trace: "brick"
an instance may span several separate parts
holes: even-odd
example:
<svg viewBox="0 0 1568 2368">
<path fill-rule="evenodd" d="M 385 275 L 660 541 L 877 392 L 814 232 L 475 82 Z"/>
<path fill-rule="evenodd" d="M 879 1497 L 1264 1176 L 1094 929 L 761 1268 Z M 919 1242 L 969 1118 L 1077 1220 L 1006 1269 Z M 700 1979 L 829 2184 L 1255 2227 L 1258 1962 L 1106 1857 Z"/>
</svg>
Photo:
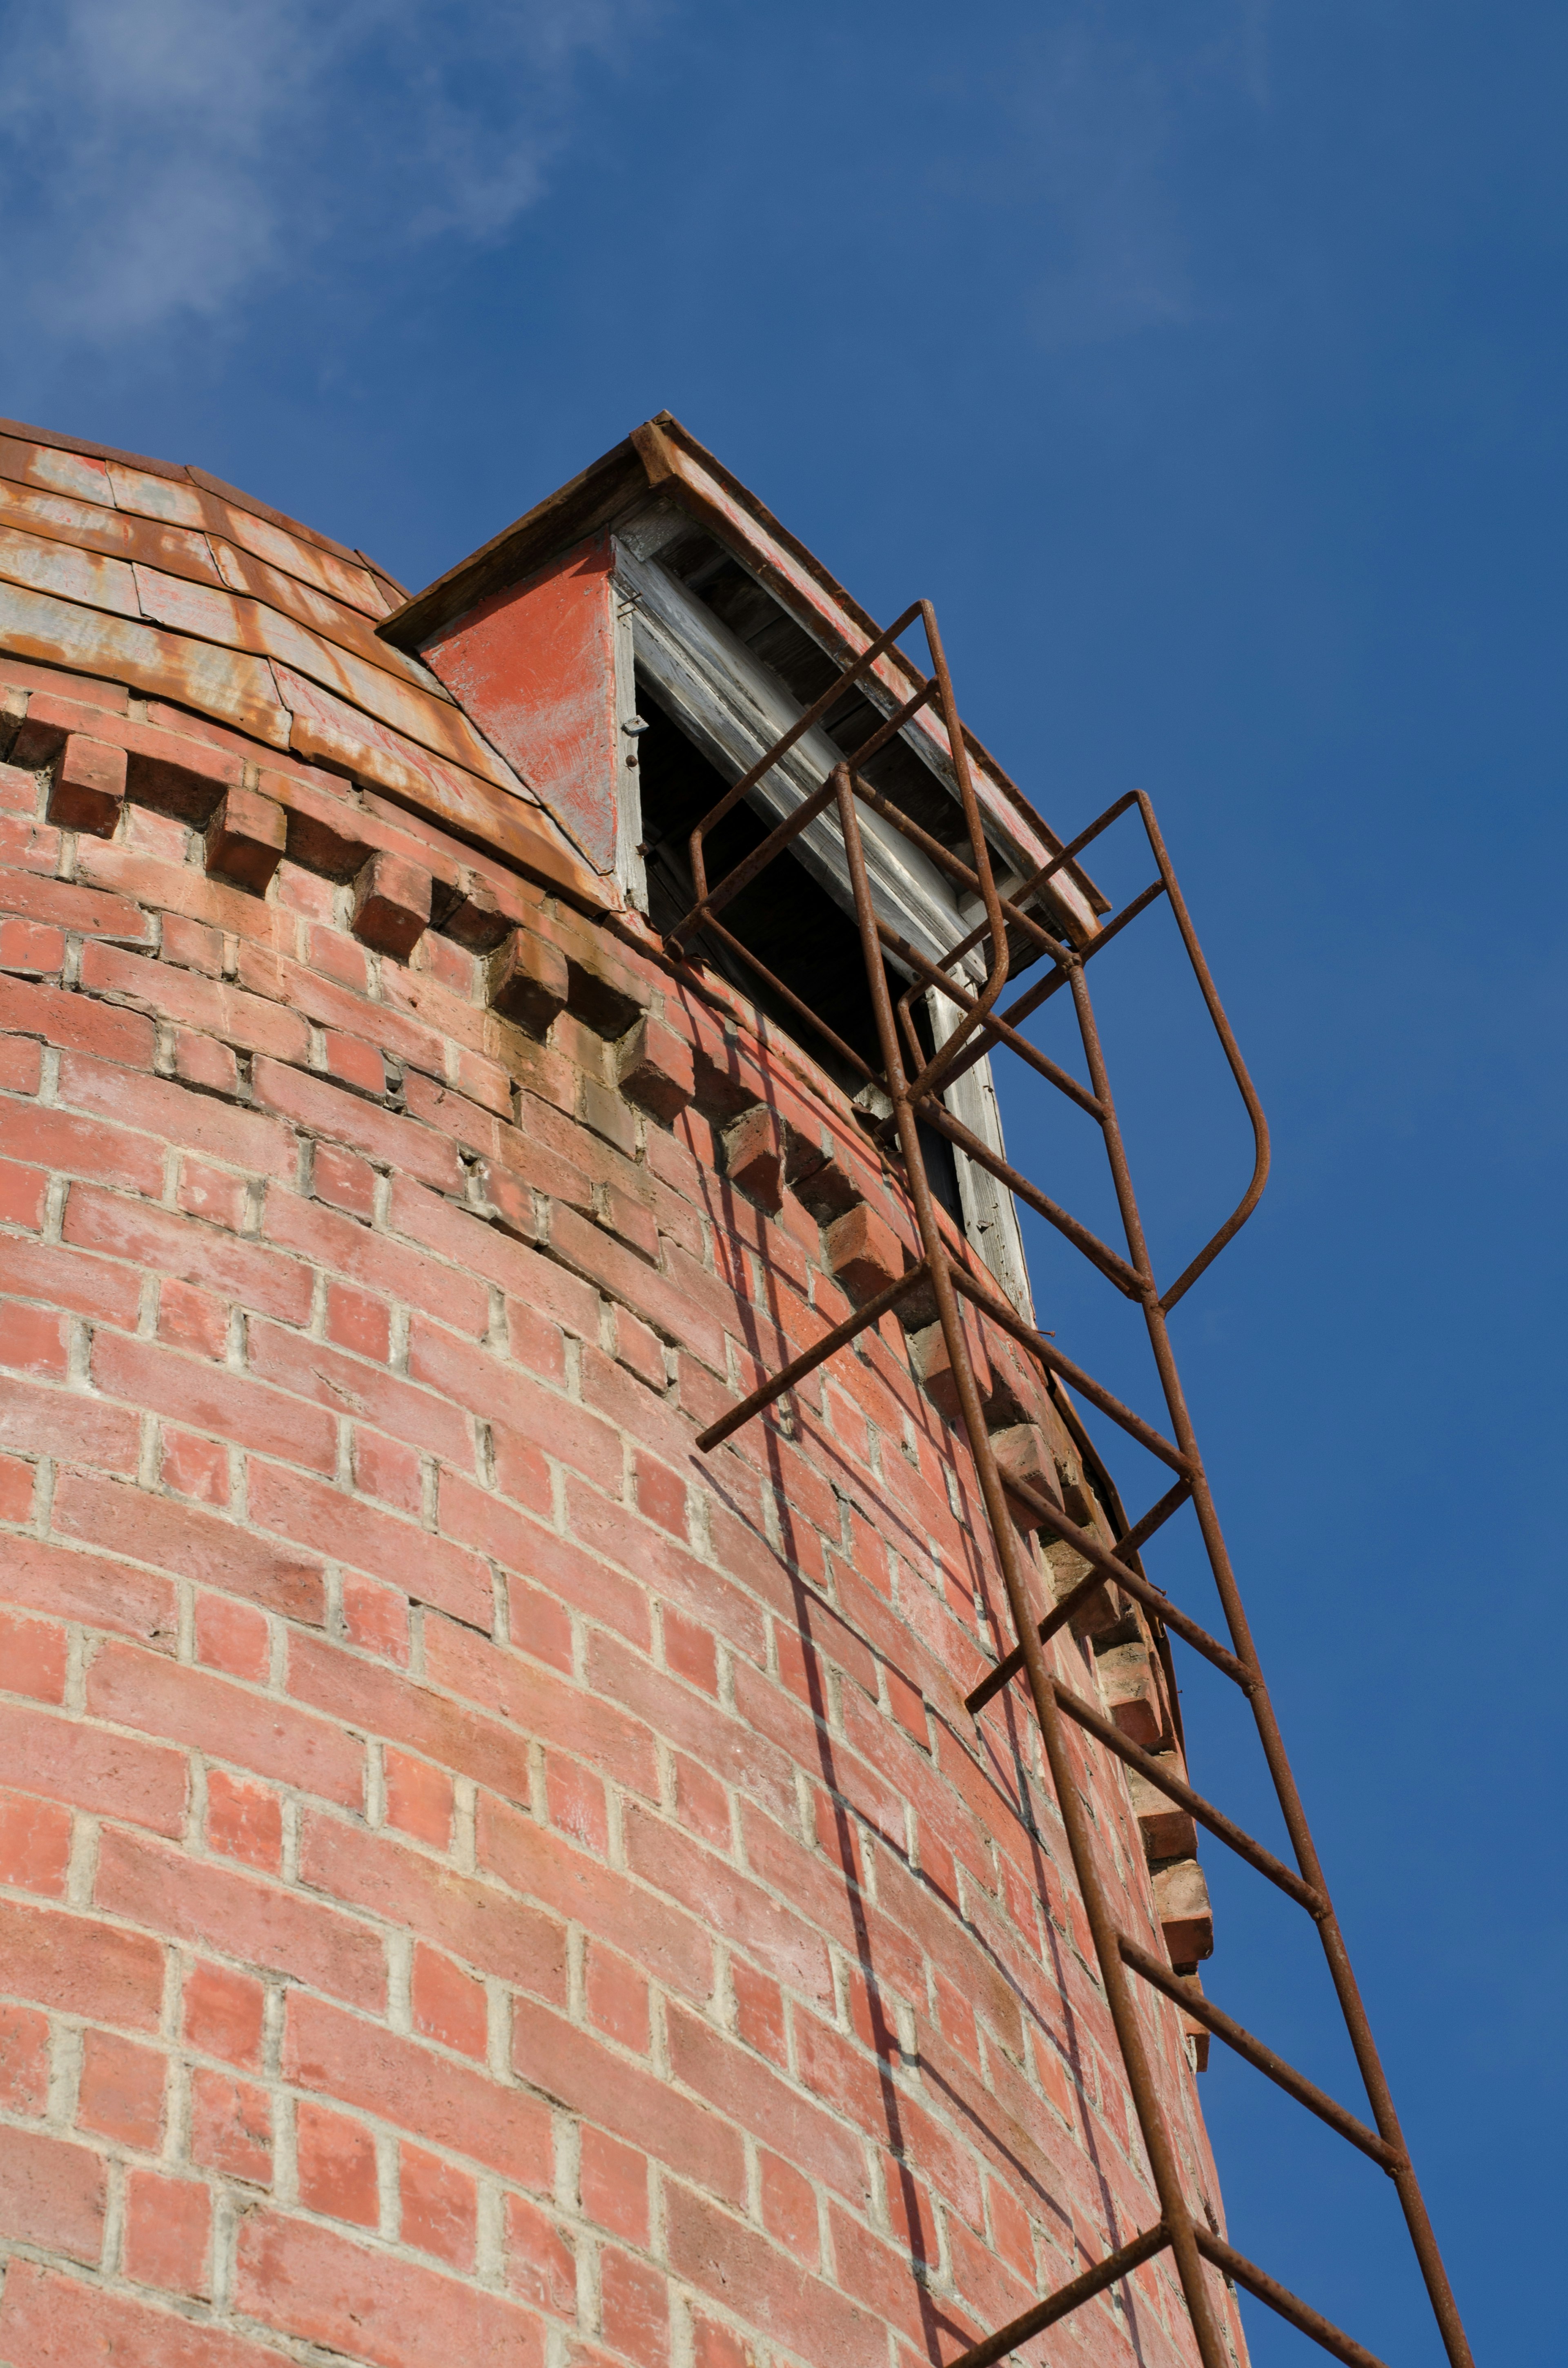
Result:
<svg viewBox="0 0 1568 2368">
<path fill-rule="evenodd" d="M 183 1987 L 182 2028 L 187 2044 L 200 2053 L 215 2055 L 244 2069 L 260 2069 L 265 2014 L 265 1987 L 252 1975 L 199 1960 L 187 1971 Z"/>
<path fill-rule="evenodd" d="M 1187 1970 L 1214 1952 L 1213 1919 L 1206 1881 L 1197 1859 L 1179 1860 L 1156 1871 L 1153 1878 L 1155 1909 L 1171 1963 L 1179 1970 Z"/>
<path fill-rule="evenodd" d="M 61 1172 L 108 1180 L 127 1190 L 154 1197 L 162 1189 L 163 1149 L 150 1138 L 91 1121 L 57 1108 L 40 1109 L 29 1104 L 0 1101 L 0 1149 L 15 1161 Z"/>
<path fill-rule="evenodd" d="M 8 869 L 0 871 L 0 909 L 52 924 L 85 936 L 99 936 L 131 943 L 148 943 L 153 934 L 153 921 L 129 897 L 52 878 L 33 877 L 25 872 Z"/>
<path fill-rule="evenodd" d="M 282 1815 L 280 1800 L 269 1788 L 236 1779 L 216 1767 L 208 1772 L 206 1837 L 209 1849 L 268 1873 L 279 1873 L 282 1862 Z"/>
<path fill-rule="evenodd" d="M 729 2311 L 743 2295 L 747 2317 L 767 2329 L 771 2340 L 807 2360 L 832 2359 L 848 2368 L 885 2368 L 888 2339 L 883 2322 L 857 2302 L 802 2274 L 799 2260 L 685 2187 L 672 2186 L 667 2198 L 667 2244 L 670 2271 Z M 857 2245 L 848 2255 L 858 2266 L 864 2248 Z"/>
<path fill-rule="evenodd" d="M 190 2155 L 193 2162 L 231 2178 L 263 2187 L 270 2185 L 272 2175 L 272 2100 L 262 2086 L 197 2066 L 190 2076 Z"/>
<path fill-rule="evenodd" d="M 278 1546 L 235 1521 L 195 1506 L 178 1504 L 84 1474 L 66 1474 L 57 1485 L 51 1520 L 56 1531 L 95 1545 L 115 1544 L 136 1559 L 306 1624 L 320 1625 L 324 1616 L 324 1583 L 320 1560 L 307 1550 Z M 102 1612 L 84 1609 L 75 1612 L 95 1625 L 125 1628 L 132 1622 L 108 1614 L 121 1600 L 134 1611 L 133 1587 L 158 1590 L 147 1598 L 161 1612 L 153 1626 L 157 1638 L 163 1634 L 162 1609 L 168 1585 L 119 1566 L 101 1582 Z M 91 1601 L 80 1584 L 71 1589 L 71 1602 L 84 1606 Z M 104 1567 L 84 1554 L 73 1558 L 85 1572 Z"/>
<path fill-rule="evenodd" d="M 489 1304 L 485 1285 L 472 1275 L 350 1220 L 357 1213 L 368 1220 L 373 1214 L 375 1174 L 365 1164 L 318 1143 L 314 1157 L 317 1193 L 324 1191 L 324 1162 L 347 1159 L 352 1167 L 329 1168 L 328 1180 L 348 1216 L 278 1191 L 269 1193 L 266 1215 L 267 1233 L 272 1240 L 386 1298 L 405 1302 L 436 1317 L 449 1329 L 478 1338 L 488 1327 Z M 483 1229 L 470 1223 L 464 1232 L 484 1240 Z"/>
<path fill-rule="evenodd" d="M 227 789 L 213 816 L 207 837 L 206 860 L 210 871 L 259 894 L 264 893 L 281 859 L 287 837 L 287 816 L 282 804 L 237 784 Z"/>
<path fill-rule="evenodd" d="M 112 2359 L 116 2368 L 278 2368 L 278 2352 L 121 2294 L 51 2274 L 30 2262 L 17 2260 L 8 2271 L 0 2318 L 0 2348 L 17 2366 Z"/>
<path fill-rule="evenodd" d="M 161 1344 L 172 1349 L 183 1349 L 211 1363 L 222 1363 L 226 1358 L 230 1328 L 227 1309 L 214 1294 L 168 1279 L 160 1284 L 158 1292 L 157 1337 Z"/>
<path fill-rule="evenodd" d="M 87 1702 L 90 1714 L 190 1745 L 210 1755 L 355 1809 L 363 1804 L 363 1747 L 335 1723 L 235 1683 L 222 1675 L 165 1660 L 116 1642 L 104 1645 L 88 1675 Z M 273 1821 L 253 1787 L 238 1791 L 225 1779 L 222 1827 L 232 1842 L 247 1830 L 251 1839 L 238 1855 L 246 1856 Z"/>
<path fill-rule="evenodd" d="M 197 1599 L 194 1620 L 197 1658 L 206 1666 L 256 1684 L 265 1683 L 269 1670 L 271 1642 L 269 1626 L 265 1615 L 246 1605 L 232 1602 L 223 1598 L 204 1594 Z"/>
<path fill-rule="evenodd" d="M 323 1035 L 322 1064 L 333 1077 L 359 1092 L 379 1099 L 387 1091 L 386 1067 L 381 1051 L 358 1038 L 335 1030 L 326 1030 Z"/>
<path fill-rule="evenodd" d="M 31 1519 L 37 1467 L 25 1459 L 0 1455 L 0 1521 L 23 1525 Z M 8 1691 L 39 1694 L 45 1664 L 37 1661 L 33 1648 L 42 1639 L 27 1637 L 0 1617 L 0 1671 L 11 1667 L 18 1672 L 16 1682 L 6 1684 Z M 8 1663 L 5 1656 L 8 1646 L 16 1653 L 16 1659 Z M 50 1692 L 46 1698 L 59 1698 Z"/>
<path fill-rule="evenodd" d="M 124 748 L 74 732 L 67 736 L 51 786 L 47 811 L 50 822 L 59 827 L 86 832 L 102 838 L 113 836 L 126 795 L 127 759 Z"/>
<path fill-rule="evenodd" d="M 0 1962 L 6 1963 L 7 1988 L 26 2000 L 130 2029 L 154 2030 L 158 2024 L 163 1981 L 163 1948 L 147 1935 L 121 1931 L 96 1918 L 0 1897 Z"/>
<path fill-rule="evenodd" d="M 355 1429 L 353 1446 L 355 1486 L 360 1492 L 381 1498 L 383 1502 L 412 1518 L 423 1518 L 425 1489 L 424 1458 L 413 1449 L 362 1427 Z"/>
<path fill-rule="evenodd" d="M 296 1167 L 295 1146 L 286 1128 L 261 1112 L 236 1109 L 169 1080 L 132 1072 L 94 1060 L 83 1052 L 68 1051 L 62 1057 L 60 1096 L 62 1103 L 91 1116 L 142 1129 L 180 1148 L 193 1150 L 217 1161 L 265 1176 L 290 1178 Z M 87 1171 L 99 1182 L 124 1182 L 113 1161 Z"/>
<path fill-rule="evenodd" d="M 496 1886 L 461 1875 L 408 1849 L 392 1835 L 371 1833 L 312 1813 L 304 1821 L 301 1842 L 301 1877 L 314 1889 L 380 1916 L 398 1930 L 410 1930 L 467 1964 L 554 1999 L 565 1995 L 565 1939 L 561 1920 L 522 1904 Z"/>
<path fill-rule="evenodd" d="M 1097 1655 L 1096 1666 L 1099 1686 L 1113 1722 L 1129 1739 L 1146 1750 L 1155 1753 L 1170 1742 L 1164 1703 L 1148 1647 L 1141 1644 L 1112 1646 Z"/>
<path fill-rule="evenodd" d="M 46 2110 L 50 2078 L 48 2018 L 24 2007 L 4 2006 L 0 2008 L 0 2111 L 38 2117 Z"/>
<path fill-rule="evenodd" d="M 62 1314 L 11 1302 L 0 1316 L 0 1363 L 16 1372 L 58 1381 L 65 1378 L 67 1357 L 66 1323 Z"/>
<path fill-rule="evenodd" d="M 207 1440 L 196 1434 L 165 1429 L 160 1439 L 160 1474 L 165 1488 L 209 1505 L 222 1506 L 227 1503 L 230 1490 L 227 1450 L 219 1442 Z"/>
<path fill-rule="evenodd" d="M 136 1570 L 131 1565 L 12 1534 L 0 1559 L 0 1593 L 17 1604 L 45 1610 L 60 1617 L 83 1619 L 95 1627 L 130 1632 L 161 1651 L 173 1653 L 178 1620 L 174 1588 L 167 1580 Z"/>
<path fill-rule="evenodd" d="M 810 2176 L 825 2181 L 861 2210 L 868 2206 L 862 2140 L 761 2061 L 673 2001 L 668 2011 L 669 2060 L 673 2076 Z"/>
<path fill-rule="evenodd" d="M 421 2142 L 459 2155 L 534 2192 L 549 2192 L 553 2180 L 553 2148 L 550 2113 L 537 2100 L 515 2089 L 501 2088 L 478 2069 L 452 2062 L 423 2045 L 295 1990 L 290 1992 L 284 2050 L 284 2076 L 298 2086 L 319 2091 L 338 2103 L 381 2117 Z"/>
<path fill-rule="evenodd" d="M 890 1226 L 868 1205 L 863 1203 L 846 1212 L 825 1228 L 823 1238 L 824 1260 L 829 1271 L 857 1303 L 862 1303 L 884 1289 L 903 1273 L 905 1264 L 903 1247 Z"/>
<path fill-rule="evenodd" d="M 765 1104 L 758 1104 L 743 1112 L 722 1134 L 726 1176 L 762 1207 L 776 1214 L 782 1206 L 786 1133 L 778 1114 Z"/>
<path fill-rule="evenodd" d="M 609 2348 L 643 2368 L 656 2368 L 669 2354 L 669 2302 L 665 2273 L 613 2248 L 604 2248 L 600 2257 L 600 2300 L 603 2340 Z"/>
<path fill-rule="evenodd" d="M 47 1183 L 44 1174 L 0 1159 L 0 1222 L 39 1232 L 42 1226 Z M 36 1066 L 39 1047 L 28 1048 Z M 36 1090 L 36 1076 L 25 1089 Z M 0 1059 L 10 1049 L 0 1047 Z"/>
<path fill-rule="evenodd" d="M 229 1046 L 186 1030 L 176 1030 L 173 1046 L 173 1073 L 181 1082 L 232 1099 L 239 1094 L 240 1081 L 237 1057 Z"/>
<path fill-rule="evenodd" d="M 271 1463 L 252 1463 L 249 1474 L 250 1520 L 259 1528 L 304 1542 L 400 1588 L 411 1600 L 432 1603 L 462 1621 L 489 1625 L 494 1614 L 494 1589 L 488 1568 L 475 1556 L 323 1483 Z"/>
<path fill-rule="evenodd" d="M 650 2225 L 649 2169 L 646 2154 L 586 2123 L 581 2128 L 579 2145 L 579 2199 L 584 2214 L 604 2229 L 639 2246 L 646 2247 Z"/>
<path fill-rule="evenodd" d="M 257 1323 L 249 1328 L 249 1369 L 258 1379 L 275 1383 L 297 1399 L 312 1400 L 324 1409 L 352 1414 L 423 1452 L 438 1454 L 460 1468 L 472 1468 L 473 1453 L 470 1426 L 461 1412 L 399 1376 L 375 1372 L 330 1345 L 309 1339 L 285 1326 Z M 387 1335 L 370 1323 L 365 1294 L 356 1294 L 360 1311 L 361 1355 L 368 1355 Z M 341 1315 L 352 1310 L 356 1303 L 340 1292 L 336 1304 Z M 308 1459 L 297 1453 L 286 1459 L 296 1463 Z M 388 1320 L 382 1308 L 379 1320 L 383 1327 Z"/>
<path fill-rule="evenodd" d="M 477 2240 L 478 2192 L 472 2177 L 416 2146 L 405 2143 L 399 2146 L 400 2233 L 402 2242 L 438 2258 L 459 2271 L 472 2273 Z M 520 2197 L 507 2197 L 511 2211 L 531 2210 Z"/>
<path fill-rule="evenodd" d="M 437 1191 L 455 1196 L 462 1190 L 462 1171 L 455 1145 L 428 1128 L 381 1109 L 321 1077 L 312 1076 L 268 1058 L 256 1059 L 252 1087 L 258 1105 L 298 1126 L 350 1147 L 382 1166 L 404 1170 Z"/>
<path fill-rule="evenodd" d="M 404 962 L 430 921 L 432 882 L 428 871 L 383 849 L 373 852 L 354 882 L 352 925 L 355 935 L 369 947 Z"/>
<path fill-rule="evenodd" d="M 588 2019 L 597 2030 L 641 2055 L 650 2053 L 652 2033 L 649 1983 L 630 1960 L 596 1941 L 589 1949 L 585 1979 L 585 1995 Z"/>
<path fill-rule="evenodd" d="M 447 1770 L 389 1747 L 383 1756 L 387 1822 L 443 1853 L 449 1846 L 453 1808 L 453 1782 Z"/>
<path fill-rule="evenodd" d="M 210 2294 L 210 2261 L 212 2190 L 197 2181 L 172 2178 L 141 2167 L 132 2168 L 127 2179 L 124 2253 L 125 2274 L 136 2283 L 195 2298 L 204 2298 Z"/>
<path fill-rule="evenodd" d="M 484 974 L 485 1001 L 502 1017 L 541 1040 L 566 1002 L 568 986 L 565 957 L 549 940 L 526 928 L 514 928 L 486 961 Z"/>
<path fill-rule="evenodd" d="M 234 2306 L 248 2318 L 378 2368 L 427 2368 L 431 2357 L 486 2362 L 486 2368 L 542 2368 L 544 2354 L 541 2328 L 533 2314 L 504 2298 L 310 2224 L 261 2213 L 242 2225 L 235 2274 Z"/>
<path fill-rule="evenodd" d="M 816 2196 L 810 2183 L 793 2165 L 765 2150 L 759 2155 L 760 2193 L 763 2223 L 771 2237 L 795 2253 L 810 2269 L 817 2269 L 821 2257 Z"/>
<path fill-rule="evenodd" d="M 412 2016 L 415 2031 L 461 2053 L 483 2061 L 487 2050 L 488 2009 L 483 1984 L 466 1974 L 439 1952 L 420 1941 L 415 1944 L 411 1982 Z"/>
<path fill-rule="evenodd" d="M 178 1834 L 184 1822 L 187 1784 L 184 1755 L 162 1743 L 144 1743 L 134 1737 L 111 1735 L 83 1723 L 17 1704 L 0 1704 L 0 1763 L 15 1783 L 90 1811 L 113 1816 L 165 1834 Z M 151 1673 L 166 1674 L 170 1666 L 162 1656 L 145 1656 Z M 111 1655 L 132 1650 L 118 1644 L 106 1644 L 102 1650 Z"/>
<path fill-rule="evenodd" d="M 1125 1772 L 1134 1815 L 1145 1853 L 1149 1859 L 1195 1858 L 1199 1843 L 1195 1819 L 1134 1769 L 1128 1768 Z M 1176 1752 L 1162 1755 L 1167 1772 L 1180 1779 L 1185 1773 Z"/>
<path fill-rule="evenodd" d="M 251 1873 L 220 1862 L 202 1862 L 110 1828 L 102 1835 L 94 1901 L 105 1910 L 176 1940 L 220 1952 L 294 1980 L 306 1980 L 332 1995 L 374 2009 L 385 2001 L 385 1955 L 378 1935 L 351 1918 Z"/>
<path fill-rule="evenodd" d="M 339 1347 L 373 1360 L 385 1363 L 391 1354 L 391 1312 L 386 1304 L 352 1286 L 332 1282 L 327 1291 L 326 1319 L 327 1338 Z"/>
<path fill-rule="evenodd" d="M 64 962 L 65 935 L 57 928 L 17 918 L 0 920 L 0 970 L 40 977 L 57 973 Z"/>
<path fill-rule="evenodd" d="M 6 2237 L 96 2265 L 102 2248 L 106 2200 L 106 2168 L 103 2157 L 88 2148 L 40 2134 L 10 2129 L 0 2150 L 0 2231 Z M 22 2355 L 13 2352 L 10 2356 L 20 2364 Z"/>
<path fill-rule="evenodd" d="M 363 2123 L 302 2098 L 296 2108 L 297 2169 L 300 2201 L 309 2209 L 366 2227 L 376 2228 L 380 2216 L 376 2151 L 372 2135 Z"/>
<path fill-rule="evenodd" d="M 163 2124 L 165 2060 L 162 2054 L 110 2032 L 88 2029 L 83 2035 L 83 2057 L 76 2119 L 80 2126 L 143 2151 L 155 2151 Z"/>
<path fill-rule="evenodd" d="M 63 1896 L 71 1848 L 72 1820 L 66 1809 L 15 1793 L 0 1793 L 0 1883 L 26 1891 L 56 1897 Z M 6 1772 L 18 1778 L 24 1771 L 7 1765 Z"/>
<path fill-rule="evenodd" d="M 374 1214 L 376 1171 L 356 1155 L 328 1144 L 316 1145 L 313 1167 L 313 1189 L 320 1198 L 369 1224 Z"/>
<path fill-rule="evenodd" d="M 617 1052 L 618 1080 L 623 1094 L 665 1126 L 673 1125 L 691 1099 L 695 1085 L 691 1047 L 674 1031 L 651 1017 L 642 1019 L 624 1038 Z"/>
<path fill-rule="evenodd" d="M 619 2055 L 533 2000 L 518 1998 L 513 2014 L 512 2061 L 518 2078 L 551 2100 L 629 2143 L 641 2144 L 678 2176 L 695 2180 L 736 2204 L 744 2192 L 744 2151 L 739 2133 L 622 2055 Z"/>
</svg>

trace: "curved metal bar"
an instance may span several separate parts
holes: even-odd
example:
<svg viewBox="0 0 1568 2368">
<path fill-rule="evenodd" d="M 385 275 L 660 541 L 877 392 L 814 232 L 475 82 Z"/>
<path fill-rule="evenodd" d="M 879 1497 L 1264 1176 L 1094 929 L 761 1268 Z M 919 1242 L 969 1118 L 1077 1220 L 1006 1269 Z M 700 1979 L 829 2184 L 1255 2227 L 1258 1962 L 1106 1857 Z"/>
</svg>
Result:
<svg viewBox="0 0 1568 2368">
<path fill-rule="evenodd" d="M 1222 1005 L 1194 928 L 1147 793 L 1135 792 L 1140 813 L 1192 969 L 1252 1125 L 1255 1145 L 1254 1174 L 1246 1190 L 1231 1215 L 1160 1299 L 1161 1307 L 1167 1314 L 1246 1222 L 1258 1204 L 1267 1179 L 1271 1154 L 1267 1121 Z"/>
</svg>

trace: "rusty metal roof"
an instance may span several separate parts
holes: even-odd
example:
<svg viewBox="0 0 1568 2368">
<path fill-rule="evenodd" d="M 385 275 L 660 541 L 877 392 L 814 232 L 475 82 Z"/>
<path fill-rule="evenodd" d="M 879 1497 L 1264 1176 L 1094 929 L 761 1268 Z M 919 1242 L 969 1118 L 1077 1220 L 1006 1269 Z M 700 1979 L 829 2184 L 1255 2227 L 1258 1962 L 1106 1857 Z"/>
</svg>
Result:
<svg viewBox="0 0 1568 2368">
<path fill-rule="evenodd" d="M 0 419 L 0 652 L 108 679 L 358 780 L 551 878 L 578 901 L 618 907 L 622 893 L 587 862 L 546 800 L 548 785 L 525 781 L 419 656 L 420 645 L 498 588 L 519 581 L 572 544 L 661 493 L 688 510 L 841 665 L 862 654 L 878 635 L 874 621 L 796 538 L 669 414 L 663 412 L 488 543 L 412 598 L 369 558 L 201 471 Z M 982 802 L 1024 848 L 1053 855 L 1062 842 L 967 728 L 964 734 Z M 883 693 L 896 703 L 920 677 L 896 648 L 874 667 Z M 911 731 L 938 772 L 950 763 L 940 726 L 923 714 Z M 1085 874 L 1069 871 L 1089 916 L 1109 908 Z"/>
</svg>

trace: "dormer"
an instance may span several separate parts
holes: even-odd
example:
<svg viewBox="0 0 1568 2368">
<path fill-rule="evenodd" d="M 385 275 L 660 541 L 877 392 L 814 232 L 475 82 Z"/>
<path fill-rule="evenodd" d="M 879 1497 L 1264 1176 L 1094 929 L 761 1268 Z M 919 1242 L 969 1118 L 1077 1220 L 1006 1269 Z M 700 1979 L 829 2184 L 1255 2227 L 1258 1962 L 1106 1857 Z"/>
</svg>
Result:
<svg viewBox="0 0 1568 2368">
<path fill-rule="evenodd" d="M 616 901 L 666 932 L 694 902 L 687 841 L 695 825 L 878 637 L 879 627 L 807 550 L 668 414 L 660 415 L 381 624 L 381 636 L 425 664 L 570 837 Z M 725 928 L 868 1058 L 876 1058 L 870 1004 L 839 836 L 825 817 L 805 828 L 790 853 L 726 908 Z M 715 831 L 708 861 L 715 877 L 795 809 L 902 704 L 924 677 L 918 663 L 893 648 L 828 709 Z M 863 822 L 879 911 L 910 945 L 933 961 L 967 932 L 977 914 L 934 860 L 870 814 Z M 967 846 L 949 742 L 938 716 L 921 711 L 865 768 L 870 784 L 942 847 Z M 989 1174 L 933 1135 L 933 1181 L 1016 1304 L 1028 1309 L 1028 1285 L 1012 1200 Z M 966 739 L 997 883 L 1006 893 L 1047 863 L 1062 844 L 987 750 Z M 853 1094 L 860 1084 L 827 1042 L 710 931 L 687 950 L 728 978 Z M 1107 902 L 1074 865 L 1057 872 L 1035 910 L 1053 935 L 1086 942 Z M 953 1115 L 998 1152 L 1003 1139 L 989 1063 L 980 1062 L 949 1088 Z M 917 1005 L 933 1045 L 949 1031 L 954 1007 L 928 994 Z M 1020 973 L 1038 951 L 1023 942 L 1014 950 Z"/>
</svg>

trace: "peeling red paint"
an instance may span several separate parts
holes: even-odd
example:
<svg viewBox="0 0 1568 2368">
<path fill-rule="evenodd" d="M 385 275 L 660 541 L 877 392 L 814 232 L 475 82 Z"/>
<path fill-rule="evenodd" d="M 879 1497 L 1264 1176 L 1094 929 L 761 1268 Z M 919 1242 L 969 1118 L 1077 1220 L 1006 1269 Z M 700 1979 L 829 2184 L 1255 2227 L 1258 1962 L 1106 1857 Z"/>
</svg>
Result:
<svg viewBox="0 0 1568 2368">
<path fill-rule="evenodd" d="M 601 873 L 613 870 L 616 851 L 618 751 L 610 538 L 602 534 L 526 581 L 483 602 L 420 652 L 437 677 L 564 826 Z"/>
</svg>

